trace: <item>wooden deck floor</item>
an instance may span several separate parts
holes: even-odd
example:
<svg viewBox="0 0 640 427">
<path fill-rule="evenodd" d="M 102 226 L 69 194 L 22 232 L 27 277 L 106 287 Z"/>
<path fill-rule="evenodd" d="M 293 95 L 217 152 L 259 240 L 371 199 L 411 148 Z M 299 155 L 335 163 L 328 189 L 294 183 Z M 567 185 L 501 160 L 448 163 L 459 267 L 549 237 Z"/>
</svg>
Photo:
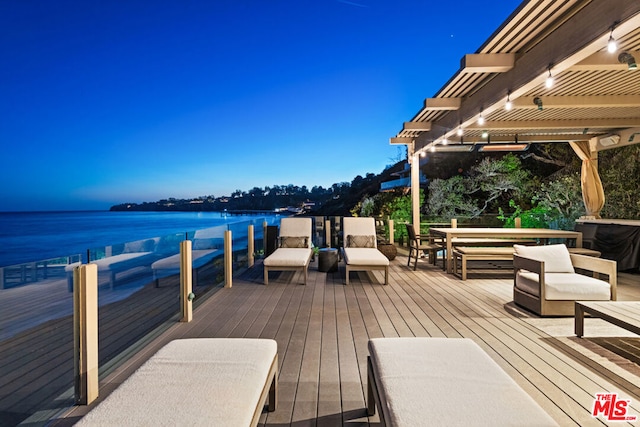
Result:
<svg viewBox="0 0 640 427">
<path fill-rule="evenodd" d="M 293 272 L 272 273 L 268 287 L 262 285 L 262 269 L 260 263 L 235 280 L 232 289 L 220 289 L 198 307 L 190 324 L 175 324 L 101 381 L 101 398 L 118 385 L 159 348 L 172 339 L 191 337 L 250 337 L 273 338 L 278 342 L 279 370 L 279 400 L 276 412 L 263 414 L 261 422 L 270 426 L 306 426 L 367 425 L 378 422 L 377 415 L 369 418 L 365 415 L 367 340 L 373 337 L 419 336 L 466 337 L 473 339 L 528 393 L 561 425 L 600 425 L 604 423 L 590 415 L 595 392 L 617 392 L 632 400 L 631 412 L 640 415 L 640 366 L 597 344 L 590 330 L 602 334 L 602 325 L 587 323 L 585 340 L 572 337 L 572 319 L 540 319 L 514 307 L 512 302 L 512 280 L 508 271 L 497 277 L 461 281 L 424 262 L 415 272 L 406 267 L 406 257 L 400 255 L 392 264 L 389 286 L 383 286 L 383 273 L 352 273 L 350 286 L 343 286 L 344 267 L 335 273 L 320 273 L 312 263 L 307 286 L 301 285 Z M 620 275 L 619 299 L 630 300 L 640 299 L 640 276 Z M 60 426 L 72 424 L 87 411 L 87 407 L 75 407 L 53 424 Z M 639 352 L 637 336 L 625 340 Z"/>
</svg>

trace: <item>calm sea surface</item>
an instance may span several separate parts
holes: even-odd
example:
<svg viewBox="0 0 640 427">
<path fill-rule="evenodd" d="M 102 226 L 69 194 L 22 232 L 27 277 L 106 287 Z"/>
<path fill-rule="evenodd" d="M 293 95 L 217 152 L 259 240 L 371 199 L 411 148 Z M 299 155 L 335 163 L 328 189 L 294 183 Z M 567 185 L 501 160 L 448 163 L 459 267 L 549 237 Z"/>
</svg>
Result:
<svg viewBox="0 0 640 427">
<path fill-rule="evenodd" d="M 0 213 L 0 267 L 76 254 L 83 254 L 89 249 L 177 233 L 184 233 L 206 228 L 246 221 L 259 217 L 243 216 L 228 216 L 215 212 L 121 212 L 99 211 L 76 211 L 74 212 L 20 212 Z M 279 220 L 275 216 L 267 221 L 271 223 Z"/>
</svg>

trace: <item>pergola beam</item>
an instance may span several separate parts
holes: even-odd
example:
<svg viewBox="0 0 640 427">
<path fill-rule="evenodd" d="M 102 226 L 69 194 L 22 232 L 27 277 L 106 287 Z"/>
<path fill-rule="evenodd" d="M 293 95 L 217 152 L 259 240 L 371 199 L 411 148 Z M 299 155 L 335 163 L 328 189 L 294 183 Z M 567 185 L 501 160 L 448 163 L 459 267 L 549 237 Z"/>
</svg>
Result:
<svg viewBox="0 0 640 427">
<path fill-rule="evenodd" d="M 527 120 L 505 121 L 488 121 L 482 126 L 476 124 L 468 126 L 466 130 L 478 130 L 476 131 L 486 130 L 490 132 L 494 130 L 519 130 L 523 129 L 532 130 L 559 129 L 569 129 L 618 128 L 636 127 L 640 126 L 640 118 L 630 118 L 616 119 L 609 118 L 605 119 L 583 119 L 561 120 Z"/>
<path fill-rule="evenodd" d="M 412 131 L 427 132 L 431 130 L 431 122 L 404 122 L 403 127 L 403 131 Z"/>
<path fill-rule="evenodd" d="M 461 103 L 461 99 L 457 98 L 427 98 L 424 102 L 424 106 L 423 110 L 436 111 L 459 110 Z"/>
<path fill-rule="evenodd" d="M 413 144 L 414 140 L 414 138 L 406 137 L 392 137 L 389 141 L 391 145 L 409 145 Z"/>
<path fill-rule="evenodd" d="M 483 54 L 466 54 L 461 60 L 461 73 L 503 73 L 513 69 L 515 62 L 515 54 L 511 53 L 485 53 Z"/>
<path fill-rule="evenodd" d="M 592 108 L 613 108 L 636 107 L 640 107 L 640 95 L 618 95 L 616 96 L 559 96 L 539 97 L 543 102 L 543 109 L 572 108 L 577 108 L 581 109 Z M 536 109 L 538 108 L 534 101 L 534 97 L 521 97 L 512 101 L 514 109 Z"/>
<path fill-rule="evenodd" d="M 597 52 L 570 67 L 568 70 L 573 71 L 597 71 L 620 70 L 627 70 L 628 68 L 627 63 L 619 63 L 617 59 L 619 52 L 612 55 L 610 52 Z M 630 54 L 633 55 L 636 60 L 640 60 L 640 51 L 629 51 Z"/>
</svg>

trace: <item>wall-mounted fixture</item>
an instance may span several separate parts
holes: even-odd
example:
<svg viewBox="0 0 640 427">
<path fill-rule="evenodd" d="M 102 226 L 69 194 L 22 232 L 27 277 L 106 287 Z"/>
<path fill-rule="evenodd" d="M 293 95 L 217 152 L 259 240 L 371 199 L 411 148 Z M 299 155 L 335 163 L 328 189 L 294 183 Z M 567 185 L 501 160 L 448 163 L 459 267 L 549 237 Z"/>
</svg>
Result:
<svg viewBox="0 0 640 427">
<path fill-rule="evenodd" d="M 512 151 L 526 151 L 529 147 L 529 143 L 509 144 L 505 144 L 493 143 L 495 144 L 481 145 L 478 151 L 483 152 L 491 152 Z"/>
<path fill-rule="evenodd" d="M 533 101 L 533 102 L 538 108 L 538 110 L 542 111 L 543 109 L 543 102 L 540 97 L 535 97 Z"/>
<path fill-rule="evenodd" d="M 635 58 L 630 53 L 626 52 L 623 52 L 619 54 L 618 59 L 619 63 L 623 63 L 622 64 L 626 63 L 628 67 L 629 70 L 636 70 L 637 68 L 637 64 Z"/>
</svg>

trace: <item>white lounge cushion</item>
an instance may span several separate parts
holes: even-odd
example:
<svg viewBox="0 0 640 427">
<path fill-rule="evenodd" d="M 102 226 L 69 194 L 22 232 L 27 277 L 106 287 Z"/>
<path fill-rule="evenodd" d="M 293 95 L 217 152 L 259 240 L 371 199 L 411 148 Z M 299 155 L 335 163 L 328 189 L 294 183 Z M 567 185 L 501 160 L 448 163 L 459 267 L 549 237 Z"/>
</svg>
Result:
<svg viewBox="0 0 640 427">
<path fill-rule="evenodd" d="M 385 266 L 389 265 L 389 260 L 376 248 L 348 248 L 344 247 L 344 254 L 345 262 L 350 265 Z"/>
<path fill-rule="evenodd" d="M 153 254 L 153 252 L 137 252 L 133 253 L 124 253 L 117 255 L 107 257 L 97 260 L 91 261 L 91 263 L 97 265 L 99 271 L 108 270 L 114 265 L 119 263 L 131 261 L 145 256 Z M 82 264 L 78 262 L 70 264 L 65 267 L 65 272 L 72 272 L 75 267 Z"/>
<path fill-rule="evenodd" d="M 180 269 L 181 254 L 175 254 L 159 260 L 151 264 L 151 268 L 154 270 L 165 270 Z M 192 262 L 193 268 L 198 268 L 213 258 L 213 254 L 218 251 L 217 249 L 199 250 L 192 250 Z"/>
<path fill-rule="evenodd" d="M 543 261 L 545 266 L 545 272 L 571 273 L 575 272 L 571 261 L 570 254 L 565 244 L 559 244 L 557 245 L 527 246 L 521 245 L 514 245 L 515 253 L 523 257 Z"/>
<path fill-rule="evenodd" d="M 270 267 L 302 267 L 308 264 L 312 254 L 312 250 L 308 248 L 278 248 L 263 261 L 264 265 Z"/>
<path fill-rule="evenodd" d="M 172 341 L 160 350 L 102 402 L 79 421 L 78 426 L 175 426 L 183 425 L 200 426 L 246 426 L 250 425 L 277 351 L 277 345 L 274 340 L 262 339 L 214 339 L 198 338 Z"/>
<path fill-rule="evenodd" d="M 378 392 L 384 405 L 381 409 L 392 426 L 509 426 L 532 426 L 557 425 L 553 420 L 511 377 L 472 340 L 457 338 L 379 338 L 368 341 L 371 360 L 378 383 Z"/>
<path fill-rule="evenodd" d="M 545 300 L 609 300 L 611 296 L 611 288 L 608 282 L 584 275 L 575 273 L 545 273 Z M 538 274 L 526 271 L 520 271 L 516 274 L 515 283 L 516 288 L 535 296 L 539 296 Z"/>
</svg>

